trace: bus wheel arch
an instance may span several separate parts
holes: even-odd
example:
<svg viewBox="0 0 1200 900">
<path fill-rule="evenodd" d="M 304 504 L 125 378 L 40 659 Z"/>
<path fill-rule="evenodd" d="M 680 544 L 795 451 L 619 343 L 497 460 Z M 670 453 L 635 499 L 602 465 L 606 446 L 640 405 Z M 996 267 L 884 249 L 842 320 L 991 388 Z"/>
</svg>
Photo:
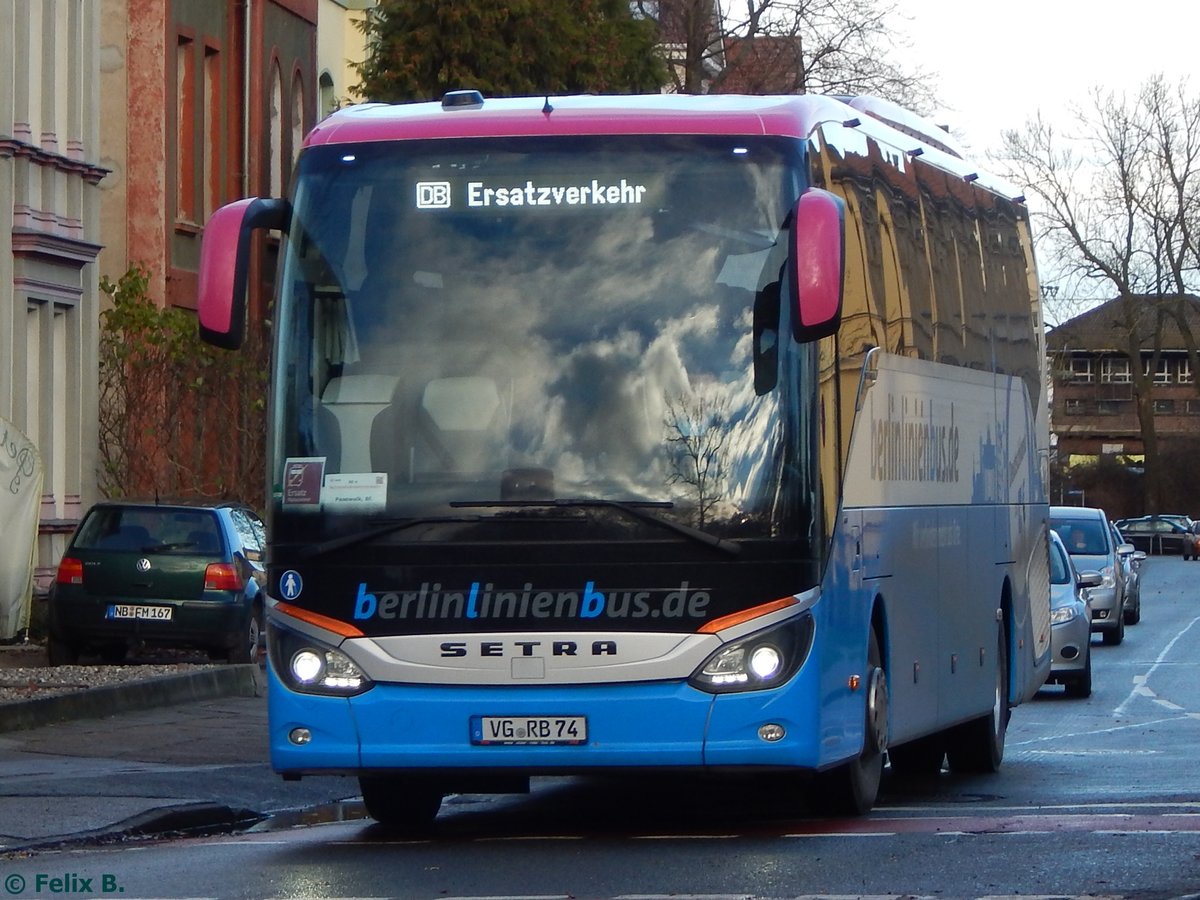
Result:
<svg viewBox="0 0 1200 900">
<path fill-rule="evenodd" d="M 864 744 L 873 747 L 880 756 L 886 751 L 890 736 L 890 716 L 889 671 L 890 648 L 887 638 L 886 620 L 882 598 L 877 597 L 872 612 L 868 645 L 868 669 L 866 674 L 867 704 L 867 721 Z"/>
<path fill-rule="evenodd" d="M 881 782 L 889 729 L 890 702 L 884 652 L 885 636 L 882 614 L 877 603 L 868 633 L 867 664 L 860 681 L 860 689 L 864 691 L 864 727 L 862 747 L 858 756 L 829 770 L 815 775 L 812 793 L 813 803 L 820 812 L 833 815 L 863 815 L 871 809 L 877 798 Z"/>
<path fill-rule="evenodd" d="M 988 713 L 948 730 L 946 744 L 947 760 L 952 771 L 989 774 L 999 770 L 1003 757 L 1007 728 L 1012 712 L 1011 689 L 1012 655 L 1011 640 L 1013 629 L 1011 591 L 1006 580 L 998 610 L 996 633 L 996 665 L 994 671 L 993 705 Z"/>
</svg>

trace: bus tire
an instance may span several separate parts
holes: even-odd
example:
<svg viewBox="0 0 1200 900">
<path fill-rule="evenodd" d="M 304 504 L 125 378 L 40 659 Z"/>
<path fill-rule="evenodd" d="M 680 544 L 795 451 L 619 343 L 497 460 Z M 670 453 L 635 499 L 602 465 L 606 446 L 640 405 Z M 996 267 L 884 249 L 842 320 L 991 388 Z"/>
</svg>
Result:
<svg viewBox="0 0 1200 900">
<path fill-rule="evenodd" d="M 1006 624 L 1001 620 L 997 633 L 997 660 L 992 710 L 987 714 L 951 729 L 947 734 L 947 758 L 951 771 L 963 773 L 996 773 L 1003 759 L 1006 732 L 1011 713 L 1008 695 L 1008 645 Z"/>
<path fill-rule="evenodd" d="M 421 831 L 430 827 L 437 815 L 444 795 L 440 789 L 423 780 L 393 776 L 359 776 L 359 783 L 364 805 L 369 816 L 380 824 L 390 828 L 407 832 Z"/>
<path fill-rule="evenodd" d="M 817 810 L 826 815 L 862 815 L 869 811 L 875 803 L 880 786 L 888 734 L 888 688 L 878 637 L 872 628 L 868 646 L 867 689 L 863 747 L 858 757 L 831 770 L 816 774 L 811 797 Z"/>
</svg>

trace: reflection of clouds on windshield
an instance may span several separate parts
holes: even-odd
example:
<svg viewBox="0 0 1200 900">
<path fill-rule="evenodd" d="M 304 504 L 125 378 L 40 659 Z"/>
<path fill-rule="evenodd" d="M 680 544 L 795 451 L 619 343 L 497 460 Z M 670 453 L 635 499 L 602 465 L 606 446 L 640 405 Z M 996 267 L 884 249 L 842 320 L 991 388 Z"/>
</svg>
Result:
<svg viewBox="0 0 1200 900">
<path fill-rule="evenodd" d="M 376 343 L 375 365 L 396 368 L 418 391 L 424 380 L 480 375 L 494 380 L 508 426 L 508 454 L 495 468 L 539 466 L 553 470 L 559 496 L 587 494 L 692 500 L 671 481 L 668 415 L 673 398 L 713 404 L 722 410 L 722 483 L 710 517 L 729 518 L 764 503 L 762 480 L 778 467 L 776 399 L 755 397 L 752 367 L 753 290 L 718 281 L 731 255 L 745 255 L 745 244 L 678 221 L 672 237 L 656 232 L 654 219 L 644 214 L 580 216 L 560 221 L 529 213 L 506 220 L 473 220 L 457 229 L 453 219 L 420 230 L 385 259 L 388 271 L 366 281 L 356 316 L 369 316 L 364 332 Z"/>
</svg>

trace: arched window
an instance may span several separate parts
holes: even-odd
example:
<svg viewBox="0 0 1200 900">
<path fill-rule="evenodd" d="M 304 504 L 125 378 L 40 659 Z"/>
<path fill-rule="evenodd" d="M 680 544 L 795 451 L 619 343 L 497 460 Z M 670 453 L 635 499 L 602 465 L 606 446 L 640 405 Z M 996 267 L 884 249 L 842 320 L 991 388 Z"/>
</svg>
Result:
<svg viewBox="0 0 1200 900">
<path fill-rule="evenodd" d="M 298 72 L 293 78 L 292 84 L 291 123 L 291 159 L 289 163 L 289 170 L 299 153 L 306 130 L 305 123 L 306 102 L 303 82 Z"/>
<path fill-rule="evenodd" d="M 335 88 L 332 76 L 328 71 L 323 71 L 319 77 L 319 114 L 320 118 L 326 117 L 338 107 L 338 99 L 335 93 Z"/>
<path fill-rule="evenodd" d="M 283 143 L 283 93 L 282 74 L 276 61 L 272 67 L 272 81 L 270 98 L 269 127 L 270 156 L 269 165 L 269 197 L 281 197 L 283 193 L 283 164 L 284 160 Z"/>
</svg>

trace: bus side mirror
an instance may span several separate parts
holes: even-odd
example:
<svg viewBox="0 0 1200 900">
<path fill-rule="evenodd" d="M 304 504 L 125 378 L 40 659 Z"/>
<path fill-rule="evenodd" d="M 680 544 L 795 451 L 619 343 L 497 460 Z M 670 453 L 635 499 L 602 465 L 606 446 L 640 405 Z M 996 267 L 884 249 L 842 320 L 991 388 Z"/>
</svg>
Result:
<svg viewBox="0 0 1200 900">
<path fill-rule="evenodd" d="M 245 332 L 247 282 L 249 277 L 250 251 L 252 231 L 261 228 L 286 229 L 290 216 L 290 207 L 287 201 L 247 198 L 223 206 L 214 213 L 205 225 L 202 240 L 198 286 L 199 333 L 204 341 L 232 351 L 241 347 Z"/>
<path fill-rule="evenodd" d="M 798 342 L 810 342 L 836 333 L 840 325 L 844 276 L 845 244 L 845 229 L 844 202 L 834 194 L 820 189 L 810 188 L 802 193 L 793 211 L 791 236 L 790 285 L 795 305 L 793 312 L 793 335 Z"/>
</svg>

